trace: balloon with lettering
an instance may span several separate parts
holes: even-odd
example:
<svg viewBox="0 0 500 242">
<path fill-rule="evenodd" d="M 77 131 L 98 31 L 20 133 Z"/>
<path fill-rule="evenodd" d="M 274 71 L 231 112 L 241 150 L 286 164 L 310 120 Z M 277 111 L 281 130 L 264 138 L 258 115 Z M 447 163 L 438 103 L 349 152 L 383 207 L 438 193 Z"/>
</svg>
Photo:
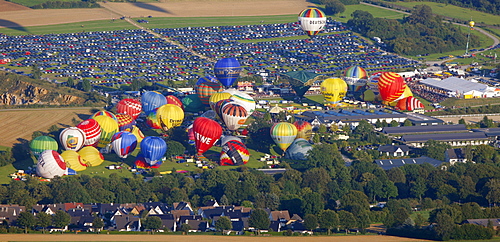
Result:
<svg viewBox="0 0 500 242">
<path fill-rule="evenodd" d="M 240 65 L 240 64 L 236 58 L 224 58 L 217 61 L 214 67 L 214 71 L 215 75 L 220 82 L 221 83 L 227 88 L 231 86 L 236 80 L 239 76 L 242 69 Z"/>
<path fill-rule="evenodd" d="M 323 95 L 326 101 L 327 101 L 331 104 L 337 104 L 345 97 L 347 90 L 347 85 L 345 81 L 339 78 L 328 78 L 322 82 L 320 87 Z"/>
<path fill-rule="evenodd" d="M 178 106 L 182 109 L 184 110 L 184 108 L 183 104 L 181 100 L 175 96 L 171 95 L 167 95 L 169 96 L 166 96 L 167 104 L 172 104 Z"/>
<path fill-rule="evenodd" d="M 298 120 L 293 123 L 296 127 L 298 131 L 296 139 L 301 138 L 308 140 L 310 140 L 312 136 L 312 126 L 309 122 L 300 120 Z"/>
<path fill-rule="evenodd" d="M 147 113 L 167 103 L 166 97 L 160 93 L 155 91 L 148 91 L 143 94 L 142 95 L 141 99 L 142 107 L 143 111 Z"/>
<path fill-rule="evenodd" d="M 209 75 L 207 75 L 207 76 L 199 78 L 196 83 L 195 85 L 198 85 L 204 82 L 218 82 L 217 78 L 213 76 Z"/>
<path fill-rule="evenodd" d="M 67 150 L 62 153 L 61 152 L 61 156 L 64 160 L 67 166 L 68 167 L 76 171 L 81 171 L 86 170 L 87 167 L 85 163 L 83 163 L 83 161 L 81 157 L 76 151 L 72 150 Z"/>
<path fill-rule="evenodd" d="M 201 101 L 204 105 L 209 105 L 209 100 L 212 95 L 218 92 L 222 91 L 223 88 L 221 84 L 217 82 L 203 82 L 198 85 L 194 86 L 197 94 Z"/>
<path fill-rule="evenodd" d="M 243 92 L 239 92 L 234 94 L 233 94 L 230 99 L 234 101 L 236 103 L 244 107 L 247 111 L 248 118 L 253 112 L 254 112 L 256 107 L 256 103 L 254 99 L 248 94 Z"/>
<path fill-rule="evenodd" d="M 313 146 L 305 139 L 301 138 L 297 138 L 290 146 L 286 151 L 286 157 L 290 159 L 299 160 L 307 160 L 308 152 L 309 151 L 313 149 Z"/>
<path fill-rule="evenodd" d="M 249 159 L 250 155 L 250 154 L 246 147 L 242 142 L 235 140 L 230 140 L 223 145 L 222 148 L 220 155 L 220 165 L 222 166 L 235 165 L 243 165 L 247 163 Z"/>
<path fill-rule="evenodd" d="M 402 77 L 398 74 L 393 72 L 384 72 L 380 77 L 378 82 L 378 86 L 381 98 L 384 104 L 387 104 L 394 101 L 403 94 L 406 87 L 406 83 Z"/>
<path fill-rule="evenodd" d="M 223 107 L 221 111 L 222 118 L 228 129 L 233 131 L 238 129 L 240 127 L 246 122 L 248 115 L 246 109 L 242 106 L 238 104 L 234 103 L 228 103 L 223 106 Z"/>
<path fill-rule="evenodd" d="M 145 138 L 144 138 L 140 145 L 141 149 L 141 153 L 144 157 L 145 160 L 147 164 L 152 165 L 156 164 L 157 162 L 163 158 L 167 150 L 167 146 L 166 142 L 162 138 L 155 136 L 149 136 Z"/>
<path fill-rule="evenodd" d="M 30 142 L 30 148 L 35 157 L 38 158 L 43 151 L 47 150 L 52 150 L 57 151 L 58 149 L 58 144 L 56 140 L 51 137 L 47 136 L 39 136 L 35 138 Z"/>
<path fill-rule="evenodd" d="M 282 122 L 274 124 L 271 128 L 270 133 L 270 134 L 272 138 L 279 147 L 284 151 L 290 146 L 295 139 L 297 135 L 297 129 L 293 124 L 286 122 Z"/>
<path fill-rule="evenodd" d="M 308 8 L 301 11 L 298 16 L 298 20 L 302 29 L 308 36 L 312 38 L 315 34 L 316 35 L 323 30 L 326 23 L 326 15 L 320 10 L 316 8 Z"/>
<path fill-rule="evenodd" d="M 66 128 L 60 132 L 59 139 L 60 143 L 65 150 L 70 150 L 77 151 L 83 147 L 85 143 L 86 137 L 84 131 L 76 127 L 69 127 L 67 128 Z"/>
<path fill-rule="evenodd" d="M 82 148 L 78 153 L 81 157 L 84 164 L 88 166 L 93 166 L 93 167 L 101 165 L 104 161 L 104 157 L 95 147 L 91 146 L 87 146 L 87 147 Z"/>
<path fill-rule="evenodd" d="M 36 174 L 41 177 L 50 179 L 57 176 L 61 177 L 66 173 L 67 167 L 65 161 L 57 151 L 51 150 L 46 150 L 42 152 L 38 158 L 36 169 Z"/>
<path fill-rule="evenodd" d="M 115 133 L 112 138 L 111 144 L 114 152 L 121 158 L 123 159 L 127 158 L 128 155 L 134 151 L 137 145 L 137 139 L 135 135 L 129 132 L 124 131 L 120 131 L 120 132 Z"/>
<path fill-rule="evenodd" d="M 196 150 L 197 155 L 201 155 L 213 146 L 222 135 L 222 128 L 219 123 L 211 119 L 203 117 L 199 117 L 194 120 L 193 127 L 193 131 L 195 136 L 195 140 Z"/>
<path fill-rule="evenodd" d="M 158 119 L 157 110 L 159 109 L 155 109 L 147 113 L 146 119 L 146 123 L 150 128 L 155 129 L 161 129 L 160 123 Z"/>
<path fill-rule="evenodd" d="M 118 113 L 120 114 L 116 114 L 116 115 L 118 122 L 119 130 L 122 131 L 126 131 L 130 132 L 132 130 L 132 126 L 136 124 L 136 121 L 130 115 L 126 114 Z"/>
<path fill-rule="evenodd" d="M 173 104 L 166 104 L 157 109 L 157 117 L 162 130 L 166 131 L 174 127 L 180 126 L 182 123 L 184 119 L 184 112 L 180 107 Z"/>
<path fill-rule="evenodd" d="M 139 100 L 128 98 L 130 99 L 123 99 L 118 102 L 116 106 L 116 112 L 130 115 L 134 120 L 139 116 L 142 110 L 142 105 Z"/>
<path fill-rule="evenodd" d="M 111 118 L 116 121 L 118 121 L 118 120 L 115 115 L 114 113 L 107 111 L 99 111 L 95 113 L 91 116 L 92 119 L 99 116 L 106 116 Z"/>
<path fill-rule="evenodd" d="M 97 145 L 97 147 L 102 148 L 106 147 L 111 141 L 112 136 L 117 132 L 119 131 L 118 122 L 115 120 L 107 116 L 102 115 L 92 118 L 95 120 L 99 123 L 99 125 L 101 128 L 101 136 Z"/>
<path fill-rule="evenodd" d="M 85 146 L 97 146 L 99 140 L 101 135 L 101 128 L 99 124 L 96 120 L 92 119 L 88 119 L 81 122 L 81 123 L 77 125 L 77 128 L 81 129 L 85 134 L 86 135 L 86 139 L 84 143 Z"/>
</svg>

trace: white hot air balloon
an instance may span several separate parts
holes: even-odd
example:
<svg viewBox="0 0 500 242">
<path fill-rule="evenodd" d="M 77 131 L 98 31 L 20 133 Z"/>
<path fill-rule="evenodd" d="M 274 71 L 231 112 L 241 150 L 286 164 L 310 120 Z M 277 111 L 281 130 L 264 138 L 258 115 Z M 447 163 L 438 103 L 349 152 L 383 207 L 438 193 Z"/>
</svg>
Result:
<svg viewBox="0 0 500 242">
<path fill-rule="evenodd" d="M 57 176 L 63 176 L 66 172 L 67 169 L 66 164 L 61 155 L 55 151 L 51 150 L 46 150 L 41 153 L 38 159 L 36 170 L 37 175 L 41 177 L 48 178 L 53 178 Z"/>
<path fill-rule="evenodd" d="M 65 150 L 70 150 L 77 151 L 83 147 L 85 143 L 86 137 L 86 135 L 84 131 L 76 127 L 70 127 L 61 131 L 59 138 L 60 143 Z"/>
</svg>

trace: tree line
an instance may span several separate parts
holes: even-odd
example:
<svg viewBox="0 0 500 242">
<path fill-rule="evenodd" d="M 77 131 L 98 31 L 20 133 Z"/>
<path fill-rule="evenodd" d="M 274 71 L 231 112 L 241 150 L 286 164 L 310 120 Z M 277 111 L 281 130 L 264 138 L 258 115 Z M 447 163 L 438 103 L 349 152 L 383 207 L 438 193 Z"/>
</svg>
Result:
<svg viewBox="0 0 500 242">
<path fill-rule="evenodd" d="M 60 9 L 79 8 L 98 8 L 101 6 L 94 1 L 85 1 L 81 0 L 83 1 L 49 1 L 39 4 L 32 6 L 31 7 L 31 8 L 36 9 Z"/>
<path fill-rule="evenodd" d="M 500 2 L 493 0 L 482 0 L 478 1 L 470 0 L 424 0 L 427 1 L 439 3 L 450 4 L 461 7 L 473 9 L 479 11 L 493 14 L 498 15 L 500 14 Z M 391 2 L 397 2 L 397 0 L 386 0 L 384 1 Z M 419 1 L 423 2 L 423 0 L 417 0 L 417 2 Z M 407 1 L 409 0 L 405 0 L 405 2 Z"/>
</svg>

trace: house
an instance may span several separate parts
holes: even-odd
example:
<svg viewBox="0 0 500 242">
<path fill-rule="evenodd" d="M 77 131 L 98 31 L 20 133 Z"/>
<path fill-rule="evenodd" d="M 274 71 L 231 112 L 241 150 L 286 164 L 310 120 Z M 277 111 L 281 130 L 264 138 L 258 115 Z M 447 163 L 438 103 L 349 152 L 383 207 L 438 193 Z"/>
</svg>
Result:
<svg viewBox="0 0 500 242">
<path fill-rule="evenodd" d="M 450 165 L 453 165 L 458 162 L 459 163 L 466 163 L 467 161 L 466 155 L 465 154 L 465 150 L 461 148 L 457 148 L 455 149 L 447 149 L 445 152 L 445 161 L 450 163 Z"/>
<path fill-rule="evenodd" d="M 215 207 L 219 207 L 219 205 L 217 201 L 213 199 L 210 200 L 205 202 L 204 206 L 208 207 L 210 206 Z"/>
<path fill-rule="evenodd" d="M 172 210 L 188 210 L 190 214 L 194 214 L 194 211 L 190 203 L 191 202 L 181 202 L 177 203 L 173 203 L 173 207 Z"/>
<path fill-rule="evenodd" d="M 423 156 L 422 157 L 414 158 L 405 158 L 383 159 L 375 160 L 374 163 L 375 163 L 379 166 L 385 170 L 389 170 L 395 167 L 399 167 L 410 164 L 421 164 L 428 163 L 435 167 L 441 166 L 440 165 L 444 162 L 429 157 Z"/>
<path fill-rule="evenodd" d="M 454 133 L 428 134 L 406 135 L 401 136 L 401 141 L 408 145 L 412 147 L 420 148 L 423 147 L 428 140 L 433 140 L 446 143 L 452 146 L 460 146 L 473 145 L 473 146 L 485 144 L 485 145 L 489 145 L 491 142 L 490 138 L 483 132 L 466 132 L 464 133 Z M 446 124 L 442 126 L 447 126 Z"/>
<path fill-rule="evenodd" d="M 188 210 L 171 210 L 170 213 L 171 214 L 173 215 L 175 220 L 178 221 L 179 221 L 180 217 L 185 216 L 194 215 Z"/>
<path fill-rule="evenodd" d="M 379 151 L 381 155 L 398 157 L 399 156 L 408 156 L 409 154 L 410 148 L 406 145 L 382 145 L 384 146 L 379 146 L 378 151 Z"/>
<path fill-rule="evenodd" d="M 16 221 L 20 213 L 26 211 L 26 210 L 25 206 L 13 205 L 0 205 L 0 222 L 5 222 L 5 221 L 9 224 L 15 224 Z"/>
<path fill-rule="evenodd" d="M 498 230 L 496 229 L 500 228 L 500 218 L 491 218 L 489 219 L 468 219 L 463 222 L 463 224 L 471 224 L 480 225 L 486 227 L 487 227 L 490 222 L 493 227 L 493 230 Z"/>
<path fill-rule="evenodd" d="M 74 208 L 67 211 L 67 212 L 70 216 L 71 221 L 70 224 L 72 224 L 82 228 L 85 227 L 92 227 L 92 222 L 94 218 L 92 215 L 90 210 Z"/>
<path fill-rule="evenodd" d="M 181 218 L 179 220 L 179 229 L 182 225 L 183 224 L 188 224 L 190 228 L 189 232 L 205 232 L 209 227 L 209 225 L 207 221 L 203 220 L 201 216 L 197 215 L 192 215 L 190 216 L 181 216 Z"/>
<path fill-rule="evenodd" d="M 111 221 L 114 226 L 114 230 L 119 231 L 140 231 L 141 229 L 141 222 L 139 217 L 130 214 L 126 214 L 124 215 L 116 215 L 112 217 L 110 221 Z"/>
<path fill-rule="evenodd" d="M 146 210 L 145 206 L 142 204 L 138 204 L 134 206 L 130 211 L 131 214 L 135 215 L 139 215 L 142 211 Z"/>
<path fill-rule="evenodd" d="M 162 222 L 162 227 L 165 231 L 169 231 L 173 232 L 177 231 L 177 220 L 175 219 L 173 214 L 164 214 L 160 215 L 148 215 L 151 216 L 155 216 L 160 218 Z"/>
<path fill-rule="evenodd" d="M 148 210 L 148 214 L 151 215 L 158 215 L 167 214 L 169 210 L 169 208 L 166 204 L 159 202 L 150 202 L 146 203 L 143 203 L 143 206 Z"/>
</svg>

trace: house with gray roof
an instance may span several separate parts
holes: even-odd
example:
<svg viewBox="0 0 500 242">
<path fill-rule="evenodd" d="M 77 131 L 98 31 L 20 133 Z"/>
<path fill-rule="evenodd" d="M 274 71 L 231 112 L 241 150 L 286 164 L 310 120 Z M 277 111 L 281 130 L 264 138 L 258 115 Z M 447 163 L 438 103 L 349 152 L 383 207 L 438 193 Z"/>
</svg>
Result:
<svg viewBox="0 0 500 242">
<path fill-rule="evenodd" d="M 453 149 L 447 149 L 445 152 L 445 161 L 450 163 L 450 165 L 454 165 L 456 163 L 463 163 L 467 162 L 465 151 L 463 148 L 457 148 Z"/>
<path fill-rule="evenodd" d="M 493 227 L 493 230 L 498 230 L 496 229 L 500 228 L 500 218 L 490 218 L 488 219 L 468 219 L 463 222 L 463 224 L 472 224 L 479 225 L 484 227 L 488 227 L 488 225 L 490 222 Z"/>
<path fill-rule="evenodd" d="M 401 156 L 408 156 L 409 154 L 410 148 L 406 145 L 382 145 L 384 146 L 379 146 L 378 150 L 382 155 L 389 156 L 396 156 L 394 157 Z"/>
<path fill-rule="evenodd" d="M 428 140 L 433 140 L 446 143 L 454 147 L 470 145 L 475 146 L 485 144 L 483 145 L 487 145 L 491 143 L 490 138 L 483 132 L 466 132 L 462 133 L 449 133 L 427 134 L 405 135 L 401 136 L 401 141 L 407 145 L 411 147 L 419 148 L 423 147 Z"/>
<path fill-rule="evenodd" d="M 381 132 L 392 136 L 396 136 L 406 134 L 412 134 L 435 133 L 464 133 L 469 131 L 464 124 L 456 124 L 454 125 L 443 125 L 421 126 L 411 126 L 389 127 L 384 127 Z"/>
<path fill-rule="evenodd" d="M 297 114 L 294 116 L 296 120 L 308 121 L 311 125 L 316 126 L 323 124 L 329 127 L 333 124 L 340 127 L 347 126 L 354 128 L 358 125 L 361 120 L 365 120 L 372 124 L 376 124 L 377 120 L 384 121 L 384 120 L 388 123 L 392 122 L 393 120 L 402 123 L 407 119 L 407 115 L 403 113 L 388 109 L 382 108 L 384 109 L 338 109 L 334 110 L 312 111 L 306 111 L 300 114 Z"/>
<path fill-rule="evenodd" d="M 391 159 L 379 159 L 374 161 L 377 165 L 385 170 L 389 170 L 396 167 L 399 167 L 410 164 L 415 164 L 419 165 L 421 164 L 428 163 L 435 167 L 441 166 L 440 165 L 444 162 L 429 157 L 423 156 L 421 157 L 415 158 L 411 158 L 397 159 L 399 158 Z"/>
</svg>

